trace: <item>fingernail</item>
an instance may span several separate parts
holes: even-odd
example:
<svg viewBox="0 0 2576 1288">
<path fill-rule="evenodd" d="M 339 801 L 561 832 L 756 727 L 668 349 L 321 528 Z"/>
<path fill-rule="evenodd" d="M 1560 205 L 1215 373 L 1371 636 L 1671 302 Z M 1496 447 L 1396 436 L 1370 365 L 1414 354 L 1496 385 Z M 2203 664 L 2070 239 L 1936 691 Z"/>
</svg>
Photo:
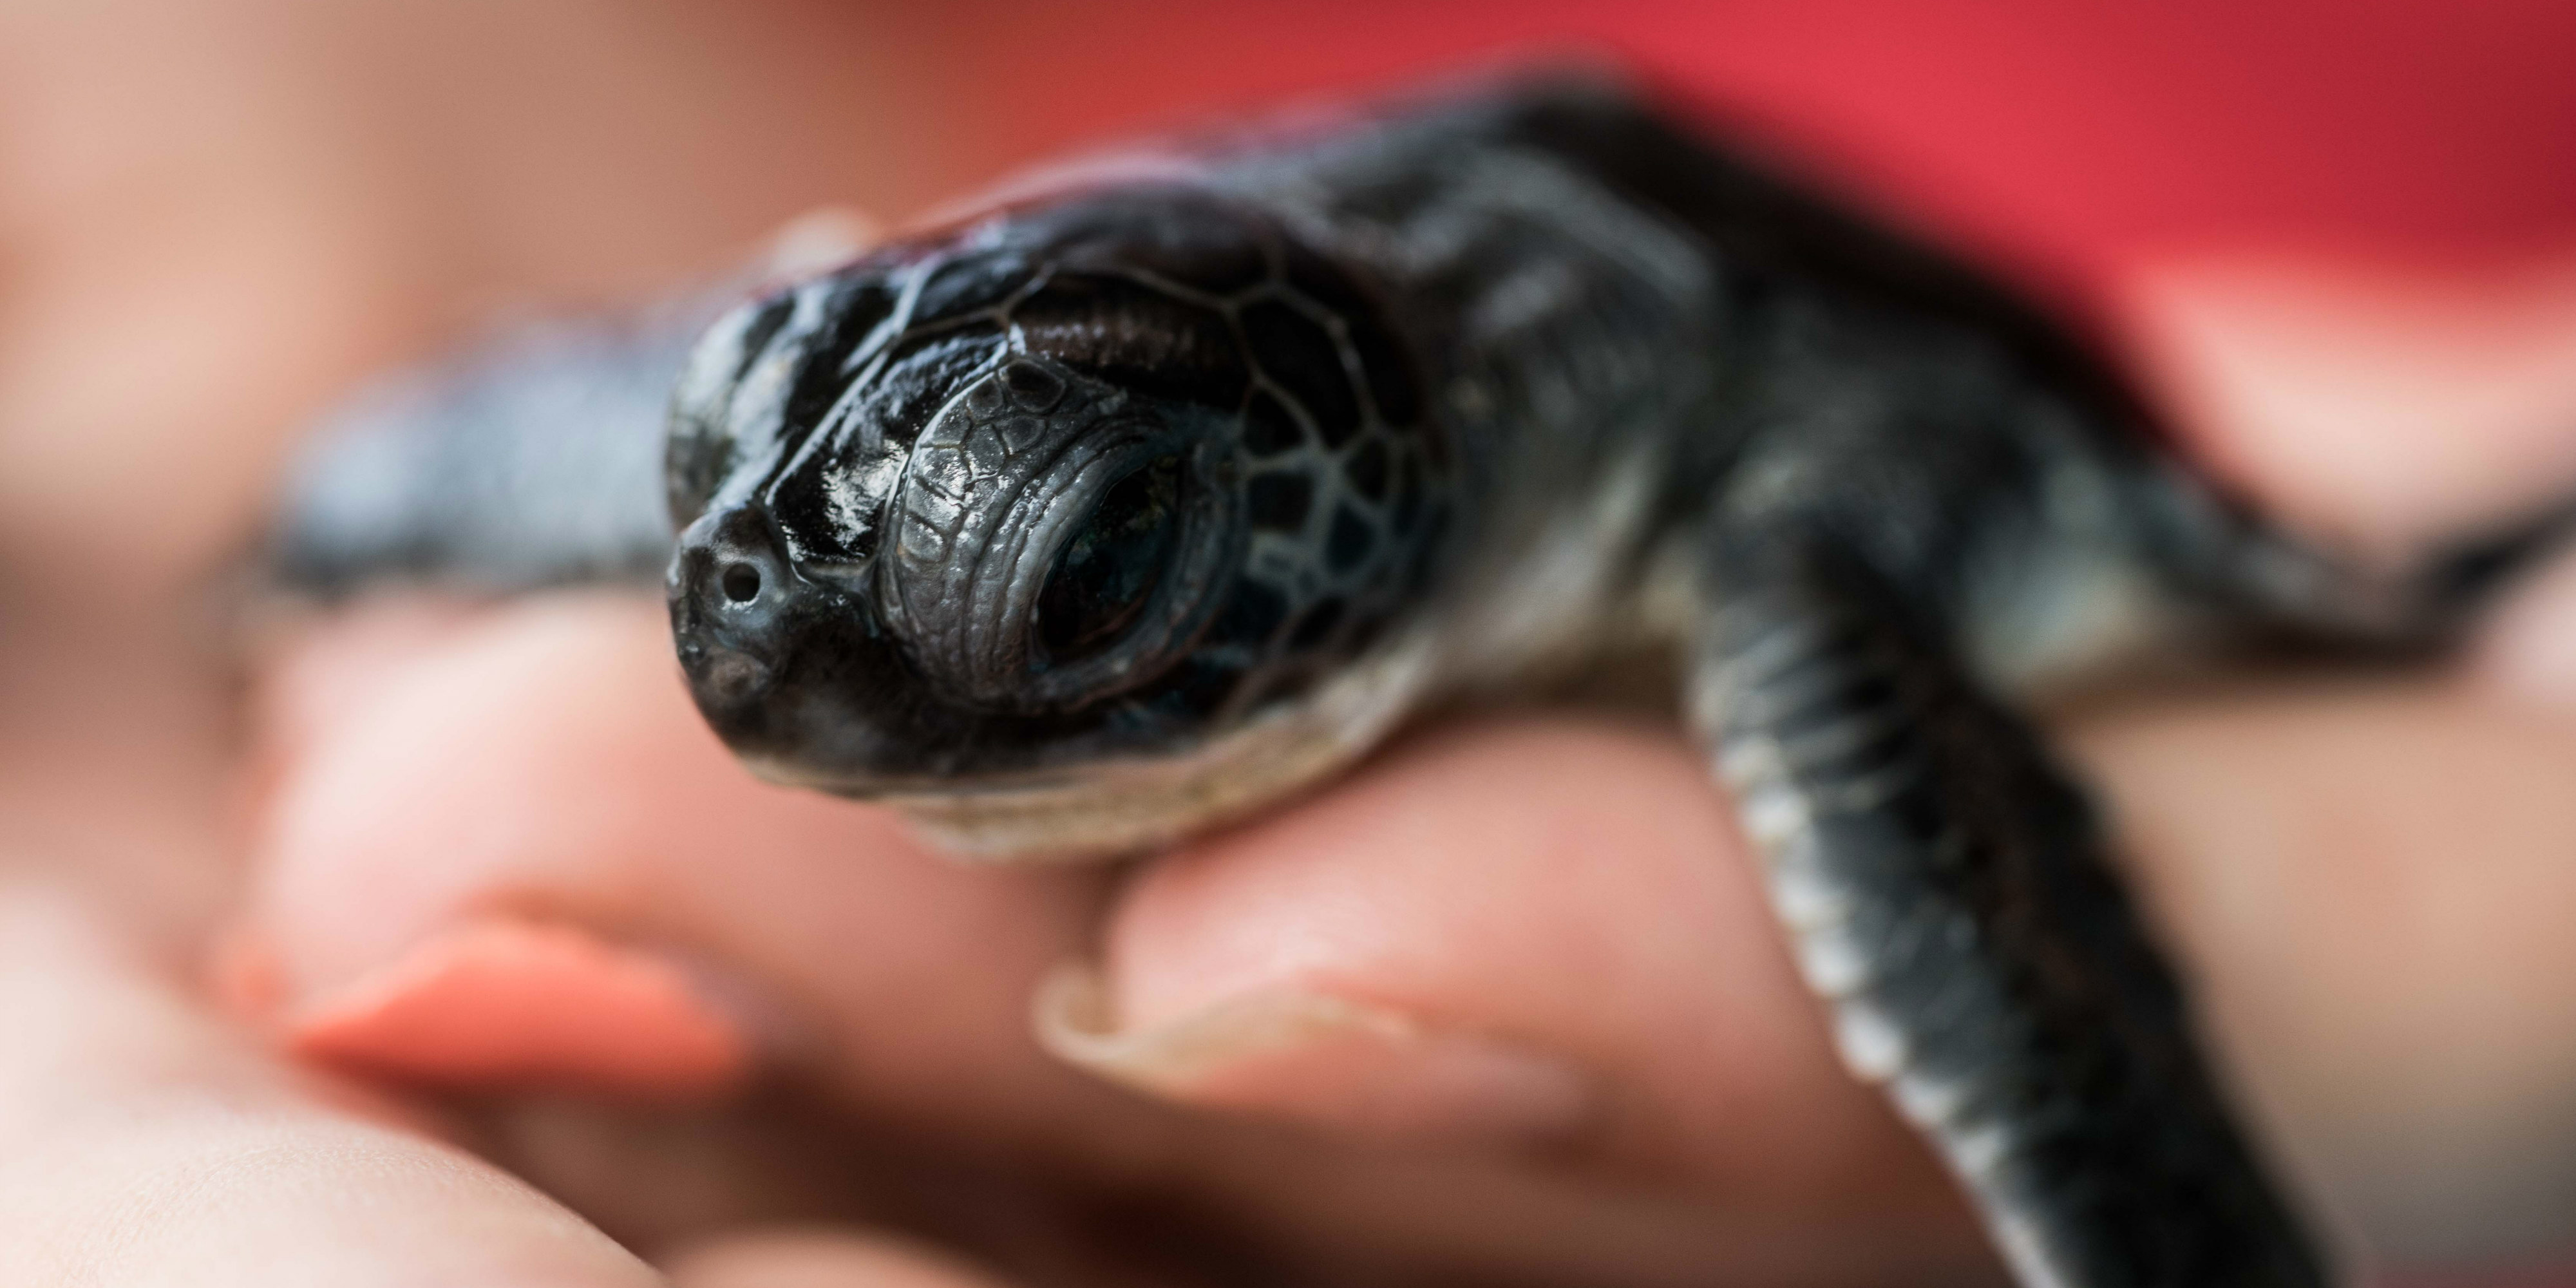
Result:
<svg viewBox="0 0 2576 1288">
<path fill-rule="evenodd" d="M 492 918 L 463 923 L 435 934 L 392 962 L 296 1006 L 283 1025 L 289 1047 L 299 1056 L 370 1075 L 442 1087 L 494 1091 L 555 1090 L 656 1103 L 717 1098 L 741 1085 L 755 1065 L 753 1030 L 705 973 L 663 953 L 609 941 L 586 930 L 559 924 Z"/>
<path fill-rule="evenodd" d="M 1527 1148 L 1559 1143 L 1587 1125 L 1595 1108 L 1594 1080 L 1572 1062 L 1497 1038 L 1442 1029 L 1390 1007 L 1285 985 L 1236 995 L 1168 1022 L 1122 1031 L 1106 981 L 1095 967 L 1068 964 L 1042 983 L 1034 1007 L 1040 1044 L 1072 1065 L 1162 1099 L 1297 1120 L 1340 1132 L 1417 1144 Z"/>
</svg>

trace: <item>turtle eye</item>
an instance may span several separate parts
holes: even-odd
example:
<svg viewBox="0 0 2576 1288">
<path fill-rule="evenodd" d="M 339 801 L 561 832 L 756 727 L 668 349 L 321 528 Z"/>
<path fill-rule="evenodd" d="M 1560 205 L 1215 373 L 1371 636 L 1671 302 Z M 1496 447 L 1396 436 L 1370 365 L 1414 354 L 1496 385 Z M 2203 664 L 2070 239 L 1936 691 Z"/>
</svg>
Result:
<svg viewBox="0 0 2576 1288">
<path fill-rule="evenodd" d="M 1143 465 L 1112 486 L 1061 552 L 1037 601 L 1034 628 L 1047 659 L 1061 664 L 1080 661 L 1100 653 L 1123 637 L 1139 618 L 1171 561 L 1180 524 L 1181 457 L 1168 453 Z"/>
</svg>

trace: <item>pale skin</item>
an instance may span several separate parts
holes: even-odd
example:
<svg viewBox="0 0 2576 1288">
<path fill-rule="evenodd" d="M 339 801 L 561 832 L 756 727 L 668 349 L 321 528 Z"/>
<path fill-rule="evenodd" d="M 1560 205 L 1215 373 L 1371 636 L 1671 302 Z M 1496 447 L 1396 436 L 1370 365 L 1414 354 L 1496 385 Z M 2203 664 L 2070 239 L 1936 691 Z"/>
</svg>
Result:
<svg viewBox="0 0 2576 1288">
<path fill-rule="evenodd" d="M 891 1286 L 1009 1283 L 1022 1267 L 1176 1285 L 1200 1280 L 1095 1247 L 1100 1227 L 1206 1222 L 1240 1251 L 1334 1283 L 1372 1267 L 1455 1266 L 1616 1283 L 1914 1282 L 1988 1274 L 1976 1236 L 1925 1154 L 1839 1067 L 1771 927 L 1723 802 L 1669 727 L 1603 713 L 1481 713 L 1413 734 L 1347 781 L 1295 808 L 1124 872 L 963 870 L 922 849 L 880 810 L 753 783 L 687 710 L 653 603 L 577 596 L 491 610 L 381 604 L 268 659 L 229 770 L 216 743 L 154 740 L 225 698 L 182 664 L 31 612 L 9 637 L 11 881 L 0 901 L 0 1013 L 24 1028 L 0 1053 L 0 1248 L 31 1249 L 36 1283 Z M 2576 904 L 2576 578 L 2560 567 L 2508 602 L 2455 663 L 2403 675 L 2271 678 L 2084 706 L 2063 733 L 2111 804 L 2148 901 L 2199 982 L 2219 1045 L 2283 1151 L 2345 1220 L 2384 1247 L 2528 1248 L 2567 1219 L 2576 1133 L 2576 957 L 2562 911 Z M 2506 385 L 2411 280 L 2346 266 L 2281 280 L 2240 265 L 2167 266 L 2130 291 L 2139 351 L 2207 456 L 2286 512 L 2390 546 L 2563 484 L 2576 437 L 2576 392 L 2549 384 L 2576 320 L 2576 291 L 2535 296 L 2530 273 L 2442 280 L 2536 354 L 2528 403 L 2463 424 L 2450 388 Z M 558 1010 L 534 1012 L 477 1057 L 434 1069 L 360 1023 L 317 1045 L 311 1018 L 441 945 L 529 926 L 612 947 L 601 957 L 494 954 Z M 693 1066 L 606 1054 L 564 1017 L 613 1008 L 668 1035 L 709 1017 L 743 1039 Z M 214 363 L 164 412 L 320 397 L 339 372 Z M 246 519 L 247 484 L 115 562 L 173 582 Z M 1031 992 L 1067 961 L 1095 967 L 1110 1018 L 1056 1015 L 1055 1054 L 1031 1031 Z M 2395 426 L 2321 443 L 2279 412 L 2362 401 Z M 452 971 L 387 986 L 424 1016 L 471 1003 Z M 230 843 L 209 822 L 217 772 L 246 781 Z M 70 372 L 49 399 L 156 397 L 105 371 L 86 395 Z M 387 1073 L 500 1096 L 465 1110 Z M 76 602 L 13 566 L 30 603 Z M 954 1235 L 943 1249 L 893 1237 L 900 1224 Z M 521 1101 L 532 1068 L 559 1094 Z"/>
</svg>

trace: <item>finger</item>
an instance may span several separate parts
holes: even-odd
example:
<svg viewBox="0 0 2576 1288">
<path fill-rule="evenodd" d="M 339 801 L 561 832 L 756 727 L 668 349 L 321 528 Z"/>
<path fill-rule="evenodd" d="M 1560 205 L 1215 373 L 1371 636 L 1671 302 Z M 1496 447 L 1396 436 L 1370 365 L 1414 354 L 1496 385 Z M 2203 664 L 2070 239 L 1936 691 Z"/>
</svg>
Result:
<svg viewBox="0 0 2576 1288">
<path fill-rule="evenodd" d="M 2291 692 L 2225 693 L 2104 713 L 2077 728 L 2075 743 L 2109 789 L 2118 824 L 2138 857 L 2142 886 L 2197 976 L 2202 1008 L 2255 1108 L 2269 1110 L 2288 1146 L 2392 1257 L 2494 1256 L 2562 1245 L 2576 1213 L 2576 1062 L 2576 944 L 2566 936 L 2564 910 L 2576 904 L 2576 793 L 2576 723 L 2445 682 L 2325 684 Z"/>
<path fill-rule="evenodd" d="M 660 1281 L 643 1265 L 551 1201 L 469 1156 L 395 1124 L 392 1115 L 347 1088 L 284 1070 L 190 1007 L 126 955 L 69 899 L 21 887 L 0 890 L 0 1014 L 10 1017 L 11 1041 L 0 1045 L 0 1239 L 15 1283 L 155 1283 L 177 1287 L 284 1283 L 484 1284 L 502 1288 L 640 1288 Z"/>
<path fill-rule="evenodd" d="M 688 1251 L 665 1267 L 676 1288 L 997 1288 L 1001 1281 L 955 1258 L 907 1241 L 835 1230 L 810 1229 L 773 1231 L 735 1236 Z"/>
<path fill-rule="evenodd" d="M 601 597 L 536 601 L 498 610 L 376 671 L 367 691 L 319 718 L 261 811 L 251 920 L 267 964 L 247 972 L 307 1052 L 376 1072 L 486 1088 L 542 1083 L 685 1097 L 715 1094 L 765 1061 L 788 1062 L 932 1123 L 977 1116 L 1035 1086 L 1096 1106 L 1101 1097 L 1040 1058 L 1020 1022 L 1029 981 L 1077 942 L 1099 878 L 1085 873 L 1010 875 L 962 868 L 928 855 L 883 811 L 754 782 L 708 733 L 679 687 L 659 605 Z"/>
<path fill-rule="evenodd" d="M 1184 1103 L 1285 1115 L 1341 1131 L 1523 1143 L 1571 1128 L 1608 1167 L 1687 1179 L 1699 1191 L 1839 1230 L 1829 1215 L 1931 1214 L 1928 1173 L 1877 1105 L 1837 1070 L 1695 758 L 1667 738 L 1542 721 L 1423 741 L 1308 809 L 1216 841 L 1148 874 L 1113 912 L 1098 997 L 1059 998 L 1058 1050 L 1114 1079 Z M 2569 1132 L 2532 1123 L 2576 1123 L 2576 974 L 2558 913 L 2576 900 L 2576 804 L 2562 786 L 2576 766 L 2576 731 L 2429 683 L 2256 698 L 2223 694 L 2098 714 L 2074 740 L 2102 781 L 2150 902 L 2200 984 L 2206 1012 L 2251 1095 L 2379 1239 L 2400 1252 L 2523 1246 L 2564 1225 Z M 1595 1109 L 1580 1125 L 1531 1092 L 1534 1067 L 1582 1083 Z M 1462 1075 L 1459 1041 L 1471 1052 L 1504 1054 L 1502 1075 Z"/>
<path fill-rule="evenodd" d="M 1918 1146 L 1878 1101 L 1844 1074 L 1788 959 L 1727 811 L 1697 758 L 1666 732 L 1560 717 L 1503 721 L 1427 736 L 1304 808 L 1206 843 L 1149 871 L 1111 913 L 1097 997 L 1060 989 L 1045 1021 L 1059 1052 L 1119 1082 L 1192 1105 L 1283 1115 L 1370 1139 L 1525 1152 L 1524 1171 L 1616 1177 L 1609 1189 L 1672 1189 L 1697 1198 L 1667 1208 L 1716 1246 L 1696 1245 L 1669 1226 L 1585 1254 L 1667 1273 L 1691 1264 L 1732 1266 L 1767 1281 L 1884 1280 L 1982 1264 L 1957 1202 Z M 1554 1250 L 1525 1247 L 1524 1214 L 1500 1215 L 1485 1241 L 1548 1257 L 1585 1242 L 1550 1229 Z"/>
<path fill-rule="evenodd" d="M 2347 259 L 2241 254 L 2169 261 L 2134 274 L 2118 302 L 2132 346 L 2201 460 L 2262 500 L 2268 511 L 2382 555 L 2409 556 L 2431 543 L 2561 499 L 2576 485 L 2576 253 L 2564 249 L 2476 270 Z"/>
</svg>

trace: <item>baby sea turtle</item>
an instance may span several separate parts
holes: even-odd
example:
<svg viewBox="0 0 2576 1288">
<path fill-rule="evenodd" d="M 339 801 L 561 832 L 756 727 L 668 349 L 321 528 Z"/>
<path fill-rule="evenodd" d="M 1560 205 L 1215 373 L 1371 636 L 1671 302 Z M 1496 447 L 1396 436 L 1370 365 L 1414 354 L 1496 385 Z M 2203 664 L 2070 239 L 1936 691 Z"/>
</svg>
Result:
<svg viewBox="0 0 2576 1288">
<path fill-rule="evenodd" d="M 286 506 L 276 560 L 290 582 L 325 593 L 405 575 L 504 588 L 662 573 L 682 668 L 705 718 L 765 777 L 898 804 L 951 844 L 992 853 L 1130 851 L 1260 807 L 1347 764 L 1433 697 L 1653 642 L 1678 650 L 1690 720 L 1767 862 L 1770 891 L 1853 1072 L 1884 1087 L 1971 1190 L 2007 1260 L 2033 1288 L 2292 1288 L 2329 1281 L 2316 1247 L 2223 1103 L 2173 979 L 2118 881 L 2087 799 L 2012 704 L 2051 679 L 2114 657 L 2288 639 L 2391 645 L 2436 639 L 2509 544 L 2402 579 L 2354 572 L 2271 529 L 2175 461 L 2137 399 L 2060 328 L 1977 274 L 1797 189 L 1597 78 L 1532 78 L 1271 132 L 1055 188 L 753 298 L 687 348 L 670 325 L 546 332 L 452 366 L 320 440 Z"/>
</svg>

